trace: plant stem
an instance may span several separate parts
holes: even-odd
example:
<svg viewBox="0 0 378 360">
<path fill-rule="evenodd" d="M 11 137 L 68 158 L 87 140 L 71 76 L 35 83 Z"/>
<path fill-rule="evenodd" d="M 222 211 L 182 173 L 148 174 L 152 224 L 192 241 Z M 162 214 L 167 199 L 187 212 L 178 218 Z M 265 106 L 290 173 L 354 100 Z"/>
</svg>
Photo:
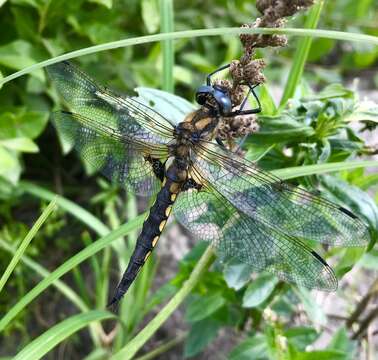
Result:
<svg viewBox="0 0 378 360">
<path fill-rule="evenodd" d="M 145 328 L 141 331 L 123 348 L 111 357 L 111 360 L 127 360 L 132 359 L 137 352 L 150 338 L 178 307 L 192 290 L 200 280 L 201 276 L 208 268 L 211 264 L 214 258 L 214 253 L 213 249 L 210 245 L 204 253 L 188 279 L 183 285 L 182 287 L 161 311 L 155 316 L 153 320 L 149 322 Z"/>
<path fill-rule="evenodd" d="M 162 41 L 163 68 L 162 77 L 162 89 L 168 92 L 174 93 L 173 69 L 174 65 L 174 50 L 173 39 Z M 160 27 L 161 33 L 168 33 L 174 31 L 174 24 L 173 5 L 172 0 L 160 0 L 160 16 L 161 22 Z"/>
<path fill-rule="evenodd" d="M 371 286 L 369 290 L 357 305 L 354 311 L 350 316 L 345 325 L 349 328 L 353 325 L 353 323 L 357 321 L 359 317 L 363 312 L 366 308 L 371 299 L 375 296 L 378 295 L 378 279 L 376 279 Z"/>
<path fill-rule="evenodd" d="M 179 335 L 175 338 L 163 344 L 152 351 L 142 356 L 137 358 L 136 360 L 150 360 L 161 354 L 163 354 L 180 343 L 187 337 L 188 333 L 184 333 Z"/>
</svg>

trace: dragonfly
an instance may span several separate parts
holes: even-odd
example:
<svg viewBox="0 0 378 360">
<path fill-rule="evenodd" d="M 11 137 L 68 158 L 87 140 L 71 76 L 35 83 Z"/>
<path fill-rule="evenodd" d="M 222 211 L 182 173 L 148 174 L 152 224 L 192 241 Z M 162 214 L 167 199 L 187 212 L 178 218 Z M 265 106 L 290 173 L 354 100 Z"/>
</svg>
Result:
<svg viewBox="0 0 378 360">
<path fill-rule="evenodd" d="M 214 246 L 221 261 L 234 259 L 249 266 L 255 271 L 268 271 L 282 280 L 312 289 L 332 291 L 337 289 L 337 280 L 331 267 L 309 244 L 308 240 L 328 245 L 351 247 L 366 245 L 369 239 L 368 229 L 364 222 L 348 209 L 297 186 L 285 182 L 271 173 L 261 170 L 253 163 L 227 148 L 217 137 L 217 126 L 222 116 L 232 118 L 239 115 L 254 114 L 261 111 L 261 106 L 251 84 L 249 91 L 257 100 L 259 106 L 254 109 L 243 109 L 244 103 L 238 107 L 233 105 L 228 90 L 212 81 L 212 76 L 225 66 L 208 75 L 205 83 L 196 92 L 198 109 L 190 113 L 180 122 L 174 123 L 137 98 L 120 95 L 97 83 L 71 63 L 66 61 L 47 66 L 47 73 L 58 91 L 71 110 L 54 113 L 53 124 L 63 136 L 91 166 L 112 181 L 137 194 L 156 197 L 144 222 L 128 265 L 108 305 L 117 304 L 127 291 L 155 247 L 171 213 L 197 238 L 210 242 Z"/>
</svg>

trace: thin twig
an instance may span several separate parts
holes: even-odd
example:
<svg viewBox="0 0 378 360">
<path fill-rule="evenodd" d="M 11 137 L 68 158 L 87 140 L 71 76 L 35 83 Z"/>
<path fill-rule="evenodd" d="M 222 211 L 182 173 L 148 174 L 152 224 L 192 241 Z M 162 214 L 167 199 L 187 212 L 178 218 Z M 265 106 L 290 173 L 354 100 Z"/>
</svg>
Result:
<svg viewBox="0 0 378 360">
<path fill-rule="evenodd" d="M 376 279 L 371 286 L 368 292 L 367 293 L 360 301 L 357 305 L 354 311 L 350 316 L 346 323 L 346 325 L 349 329 L 353 324 L 353 323 L 357 321 L 360 316 L 366 308 L 372 298 L 378 295 L 378 279 Z"/>
</svg>

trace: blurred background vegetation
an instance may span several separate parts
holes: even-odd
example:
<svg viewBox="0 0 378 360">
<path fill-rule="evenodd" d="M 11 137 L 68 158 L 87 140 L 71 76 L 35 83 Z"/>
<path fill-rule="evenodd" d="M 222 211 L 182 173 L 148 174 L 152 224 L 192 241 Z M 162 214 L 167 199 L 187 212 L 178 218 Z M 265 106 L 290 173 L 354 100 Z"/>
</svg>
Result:
<svg viewBox="0 0 378 360">
<path fill-rule="evenodd" d="M 80 311 L 105 309 L 109 289 L 114 287 L 130 255 L 140 222 L 133 223 L 125 240 L 120 239 L 78 266 L 35 298 L 14 310 L 29 291 L 52 271 L 109 231 L 132 219 L 148 205 L 146 200 L 138 199 L 109 183 L 97 174 L 89 174 L 75 153 L 63 154 L 56 132 L 49 122 L 51 111 L 63 107 L 43 71 L 39 70 L 3 85 L 0 92 L 0 268 L 3 273 L 17 248 L 55 192 L 72 201 L 61 202 L 39 230 L 0 295 L 0 316 L 13 316 L 6 321 L 0 319 L 0 357 L 9 359 L 45 331 Z M 337 276 L 342 277 L 340 289 L 334 294 L 312 293 L 280 282 L 266 274 L 255 276 L 253 283 L 241 264 L 231 264 L 225 269 L 216 264 L 205 274 L 193 293 L 183 305 L 143 348 L 144 358 L 179 359 L 185 356 L 197 359 L 374 359 L 378 352 L 377 294 L 378 249 L 374 245 L 378 227 L 377 192 L 378 176 L 376 171 L 359 168 L 326 176 L 312 175 L 299 180 L 302 185 L 319 188 L 325 196 L 349 206 L 370 225 L 372 241 L 368 254 L 362 249 L 323 249 L 323 253 L 335 267 Z M 346 42 L 317 38 L 313 40 L 302 79 L 293 99 L 282 113 L 277 110 L 299 39 L 291 36 L 287 48 L 260 51 L 259 56 L 266 60 L 267 85 L 260 93 L 265 111 L 259 119 L 261 130 L 246 143 L 247 156 L 265 169 L 278 169 L 312 164 L 318 165 L 369 157 L 376 154 L 378 109 L 378 47 L 366 42 Z M 175 31 L 193 29 L 238 26 L 259 16 L 252 1 L 175 1 L 173 11 L 167 15 L 167 1 L 149 0 L 136 1 L 88 0 L 0 0 L 0 78 L 38 62 L 73 50 L 120 39 L 157 33 L 163 30 L 168 17 Z M 107 359 L 125 345 L 177 290 L 188 276 L 204 250 L 204 244 L 195 242 L 172 220 L 153 259 L 147 263 L 139 279 L 121 305 L 120 319 L 98 323 L 102 315 L 89 319 L 80 318 L 83 329 L 67 339 L 62 338 L 45 359 Z M 224 36 L 178 39 L 174 42 L 173 89 L 164 80 L 161 43 L 151 43 L 92 54 L 74 60 L 80 67 L 101 83 L 126 93 L 138 86 L 173 90 L 175 94 L 193 102 L 195 89 L 203 83 L 205 74 L 241 55 L 239 37 Z M 375 0 L 325 0 L 318 28 L 373 35 L 378 36 L 378 7 Z M 291 19 L 288 26 L 303 28 L 307 13 L 302 13 Z M 75 333 L 74 322 L 66 324 Z"/>
</svg>

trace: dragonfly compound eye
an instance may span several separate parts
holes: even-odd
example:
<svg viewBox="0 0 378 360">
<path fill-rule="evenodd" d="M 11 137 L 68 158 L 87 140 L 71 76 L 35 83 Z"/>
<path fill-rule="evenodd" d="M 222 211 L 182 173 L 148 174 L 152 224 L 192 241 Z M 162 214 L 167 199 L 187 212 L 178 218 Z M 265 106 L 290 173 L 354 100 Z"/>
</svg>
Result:
<svg viewBox="0 0 378 360">
<path fill-rule="evenodd" d="M 206 104 L 207 100 L 210 98 L 208 97 L 213 97 L 214 88 L 212 86 L 208 86 L 204 85 L 198 88 L 196 94 L 196 100 L 199 105 L 203 105 Z"/>
</svg>

